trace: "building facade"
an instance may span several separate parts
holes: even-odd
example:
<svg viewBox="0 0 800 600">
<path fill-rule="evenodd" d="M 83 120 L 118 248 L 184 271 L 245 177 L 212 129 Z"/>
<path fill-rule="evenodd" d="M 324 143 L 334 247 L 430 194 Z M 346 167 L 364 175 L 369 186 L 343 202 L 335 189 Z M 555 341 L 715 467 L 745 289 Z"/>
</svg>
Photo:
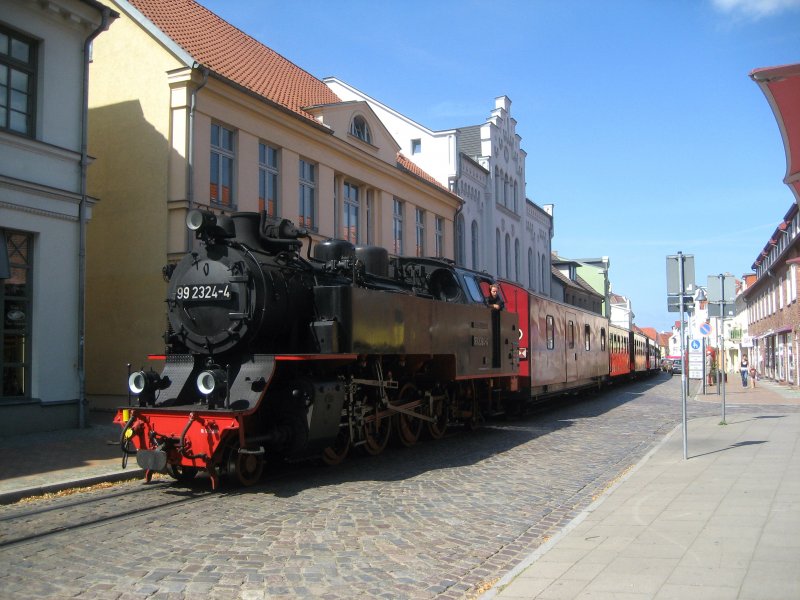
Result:
<svg viewBox="0 0 800 600">
<path fill-rule="evenodd" d="M 751 267 L 755 272 L 755 281 L 748 285 L 743 294 L 746 305 L 747 319 L 747 335 L 752 346 L 750 360 L 761 376 L 792 385 L 800 385 L 800 381 L 796 364 L 800 341 L 800 307 L 798 303 L 798 266 L 800 262 L 800 214 L 794 202 Z"/>
<path fill-rule="evenodd" d="M 464 199 L 463 207 L 456 217 L 455 256 L 459 265 L 515 281 L 543 295 L 550 296 L 550 255 L 553 232 L 553 205 L 539 206 L 525 197 L 525 152 L 521 147 L 521 138 L 516 132 L 516 121 L 511 115 L 511 100 L 505 96 L 498 97 L 488 119 L 482 124 L 447 130 L 433 131 L 335 77 L 330 77 L 323 80 L 342 99 L 367 101 L 410 159 Z"/>
<path fill-rule="evenodd" d="M 98 3 L 90 0 L 55 0 L 45 3 L 22 0 L 5 1 L 0 16 L 0 237 L 3 243 L 0 262 L 0 305 L 4 308 L 0 328 L 3 346 L 0 369 L 0 435 L 75 427 L 83 424 L 82 381 L 83 370 L 82 341 L 83 324 L 82 283 L 82 224 L 90 218 L 95 199 L 86 195 L 84 174 L 89 159 L 82 151 L 85 122 L 84 80 L 89 58 L 86 50 L 94 37 L 103 32 L 115 15 Z"/>
<path fill-rule="evenodd" d="M 177 3 L 166 0 L 116 0 L 111 5 L 121 13 L 116 33 L 96 45 L 91 99 L 91 148 L 103 158 L 92 171 L 91 188 L 105 199 L 97 208 L 90 232 L 91 247 L 104 249 L 90 256 L 90 292 L 87 300 L 93 319 L 87 332 L 88 390 L 96 404 L 117 402 L 125 392 L 125 364 L 132 363 L 137 370 L 149 354 L 162 352 L 166 289 L 161 267 L 180 259 L 195 243 L 183 223 L 188 210 L 197 207 L 222 211 L 260 211 L 291 220 L 309 230 L 316 241 L 334 237 L 360 244 L 378 244 L 396 253 L 453 256 L 453 218 L 462 201 L 406 157 L 370 106 L 363 101 L 343 101 L 319 80 L 193 1 Z"/>
</svg>

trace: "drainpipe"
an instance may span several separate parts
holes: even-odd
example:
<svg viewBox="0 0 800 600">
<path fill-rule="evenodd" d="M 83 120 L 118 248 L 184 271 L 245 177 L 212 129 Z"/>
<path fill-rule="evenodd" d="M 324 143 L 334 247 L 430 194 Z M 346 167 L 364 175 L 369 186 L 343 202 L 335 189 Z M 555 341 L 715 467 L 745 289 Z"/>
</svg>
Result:
<svg viewBox="0 0 800 600">
<path fill-rule="evenodd" d="M 188 125 L 187 172 L 186 191 L 187 189 L 187 212 L 192 209 L 194 205 L 193 192 L 193 177 L 195 137 L 194 132 L 194 123 L 197 93 L 207 84 L 209 73 L 208 68 L 202 66 L 201 70 L 203 78 L 200 84 L 191 91 Z M 192 252 L 193 232 L 186 228 L 186 253 Z M 193 70 L 201 66 L 195 62 L 192 67 Z"/>
<path fill-rule="evenodd" d="M 83 50 L 83 73 L 81 131 L 79 227 L 78 322 L 79 347 L 78 352 L 78 368 L 79 390 L 78 407 L 79 411 L 78 418 L 80 428 L 86 428 L 85 353 L 85 302 L 86 258 L 86 216 L 87 194 L 88 142 L 88 106 L 90 51 L 93 40 L 101 33 L 107 30 L 110 24 L 111 10 L 107 7 L 103 7 L 101 24 L 85 40 Z"/>
</svg>

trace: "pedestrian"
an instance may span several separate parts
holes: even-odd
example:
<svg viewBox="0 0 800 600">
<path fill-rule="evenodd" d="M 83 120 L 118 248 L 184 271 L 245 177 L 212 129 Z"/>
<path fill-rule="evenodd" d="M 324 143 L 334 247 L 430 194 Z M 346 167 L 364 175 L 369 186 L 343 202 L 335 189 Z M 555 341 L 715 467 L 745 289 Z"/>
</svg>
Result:
<svg viewBox="0 0 800 600">
<path fill-rule="evenodd" d="M 490 285 L 490 293 L 486 300 L 486 304 L 494 310 L 498 311 L 503 310 L 505 304 L 502 298 L 499 294 L 498 286 L 495 284 Z"/>
<path fill-rule="evenodd" d="M 740 365 L 740 369 L 742 382 L 742 386 L 746 388 L 748 384 L 749 366 L 747 356 L 743 356 Z"/>
<path fill-rule="evenodd" d="M 755 388 L 756 384 L 756 379 L 757 375 L 755 367 L 751 367 L 749 371 L 749 380 L 750 386 L 751 388 Z"/>
</svg>

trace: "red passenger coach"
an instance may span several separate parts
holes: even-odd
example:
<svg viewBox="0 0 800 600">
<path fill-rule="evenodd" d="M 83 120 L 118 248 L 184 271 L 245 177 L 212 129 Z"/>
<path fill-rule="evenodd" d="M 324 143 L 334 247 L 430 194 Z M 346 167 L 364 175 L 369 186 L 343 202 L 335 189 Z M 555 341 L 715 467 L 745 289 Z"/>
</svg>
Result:
<svg viewBox="0 0 800 600">
<path fill-rule="evenodd" d="M 515 312 L 519 318 L 520 330 L 520 372 L 521 388 L 527 389 L 532 400 L 539 398 L 600 385 L 609 376 L 609 365 L 607 352 L 608 334 L 608 321 L 600 315 L 532 293 L 514 284 L 501 282 L 501 290 L 506 300 L 506 310 Z"/>
</svg>

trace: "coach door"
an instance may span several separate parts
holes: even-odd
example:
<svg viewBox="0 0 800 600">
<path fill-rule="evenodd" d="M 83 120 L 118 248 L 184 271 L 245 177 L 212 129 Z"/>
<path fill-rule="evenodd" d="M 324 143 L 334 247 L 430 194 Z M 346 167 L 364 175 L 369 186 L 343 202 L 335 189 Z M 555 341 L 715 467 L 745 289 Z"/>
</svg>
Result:
<svg viewBox="0 0 800 600">
<path fill-rule="evenodd" d="M 576 314 L 571 312 L 566 312 L 565 337 L 565 355 L 567 382 L 577 381 L 577 367 L 578 353 L 576 335 L 577 335 L 576 324 Z"/>
</svg>

